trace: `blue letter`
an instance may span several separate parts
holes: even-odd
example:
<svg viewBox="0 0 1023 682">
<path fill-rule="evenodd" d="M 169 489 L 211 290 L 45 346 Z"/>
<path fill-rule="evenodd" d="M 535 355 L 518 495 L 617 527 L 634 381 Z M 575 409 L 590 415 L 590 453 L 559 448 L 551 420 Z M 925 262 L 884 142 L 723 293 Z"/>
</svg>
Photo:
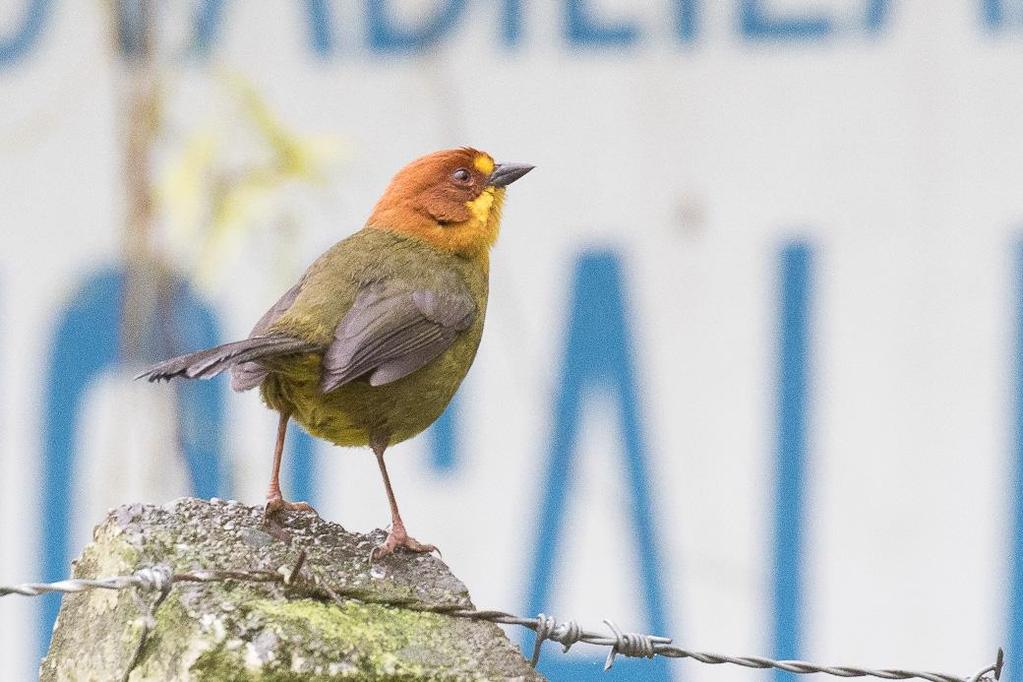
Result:
<svg viewBox="0 0 1023 682">
<path fill-rule="evenodd" d="M 434 470 L 441 474 L 447 474 L 453 472 L 459 464 L 457 430 L 458 394 L 450 403 L 440 417 L 430 428 L 428 432 L 431 454 L 431 463 Z"/>
<path fill-rule="evenodd" d="M 379 52 L 410 53 L 423 50 L 435 44 L 454 26 L 465 6 L 465 0 L 442 0 L 445 4 L 431 19 L 414 28 L 402 28 L 393 24 L 388 14 L 387 0 L 368 0 L 367 9 L 368 14 L 369 38 L 371 46 Z"/>
<path fill-rule="evenodd" d="M 306 0 L 313 50 L 321 57 L 328 56 L 332 51 L 334 42 L 333 29 L 330 11 L 327 0 Z"/>
<path fill-rule="evenodd" d="M 638 36 L 638 28 L 633 24 L 625 23 L 601 25 L 587 5 L 587 0 L 566 0 L 566 37 L 573 45 L 588 46 L 627 46 L 635 43 Z"/>
<path fill-rule="evenodd" d="M 868 0 L 865 21 L 865 27 L 869 33 L 878 33 L 886 24 L 888 17 L 890 8 L 890 4 L 889 0 Z"/>
<path fill-rule="evenodd" d="M 609 394 L 617 402 L 629 500 L 614 511 L 631 519 L 631 531 L 626 535 L 635 541 L 634 549 L 620 549 L 639 561 L 639 588 L 650 634 L 667 634 L 667 604 L 661 585 L 666 578 L 662 570 L 647 468 L 648 456 L 641 426 L 640 403 L 632 362 L 633 354 L 622 275 L 618 257 L 610 251 L 584 252 L 577 265 L 572 288 L 568 335 L 562 362 L 560 384 L 554 407 L 553 432 L 547 456 L 546 477 L 540 489 L 543 495 L 537 543 L 529 586 L 527 613 L 550 612 L 550 592 L 565 530 L 563 522 L 569 491 L 579 484 L 572 479 L 584 399 L 598 392 Z M 611 676 L 602 679 L 634 679 L 642 672 L 645 680 L 670 680 L 670 674 L 664 657 L 648 661 L 624 660 L 614 665 Z M 589 679 L 594 669 L 593 663 L 548 658 L 542 667 L 551 679 Z"/>
<path fill-rule="evenodd" d="M 996 30 L 1000 28 L 1004 18 L 1004 15 L 1001 0 L 982 0 L 982 12 L 984 21 L 988 28 L 992 30 Z"/>
<path fill-rule="evenodd" d="M 811 251 L 807 243 L 795 242 L 786 246 L 781 253 L 779 338 L 778 347 L 778 404 L 775 544 L 774 569 L 774 656 L 779 659 L 797 659 L 800 642 L 801 578 L 804 515 L 803 510 L 804 473 L 807 450 L 807 409 L 809 400 Z M 779 680 L 789 680 L 788 673 L 777 671 L 775 677 Z"/>
<path fill-rule="evenodd" d="M 505 0 L 501 21 L 502 30 L 501 33 L 504 44 L 508 47 L 514 47 L 518 45 L 521 38 L 522 30 L 522 0 Z"/>
<path fill-rule="evenodd" d="M 196 52 L 205 57 L 209 55 L 212 44 L 219 32 L 222 16 L 223 0 L 202 0 L 198 4 L 195 19 L 194 40 Z"/>
<path fill-rule="evenodd" d="M 1023 21 L 1019 14 L 1019 6 L 1018 0 L 1012 4 L 1016 5 L 1015 10 L 1006 16 L 1005 0 L 981 0 L 981 9 L 982 19 L 987 29 L 993 32 L 998 32 L 1010 26 L 1015 30 L 1019 30 Z"/>
<path fill-rule="evenodd" d="M 1012 396 L 1015 421 L 1012 436 L 1014 474 L 1008 499 L 1012 502 L 1011 512 L 1013 516 L 1012 536 L 1010 550 L 1007 554 L 1009 561 L 1009 615 L 1008 630 L 1005 646 L 1007 679 L 1015 681 L 1023 680 L 1023 606 L 1023 242 L 1016 246 L 1014 266 L 1015 324 L 1013 370 L 1013 389 Z"/>
<path fill-rule="evenodd" d="M 292 420 L 288 428 L 288 447 L 291 460 L 284 469 L 289 472 L 288 477 L 290 486 L 286 499 L 305 501 L 315 507 L 317 503 L 316 499 L 315 474 L 316 470 L 315 441 L 301 425 Z M 271 458 L 267 449 L 267 462 Z"/>
<path fill-rule="evenodd" d="M 69 544 L 76 485 L 83 483 L 74 479 L 76 454 L 75 443 L 81 427 L 79 419 L 91 385 L 98 375 L 116 366 L 120 359 L 125 274 L 120 269 L 97 273 L 85 283 L 59 319 L 44 385 L 42 487 L 42 579 L 48 582 L 67 578 L 71 556 Z M 184 382 L 177 386 L 179 430 L 193 493 L 201 498 L 225 494 L 224 474 L 221 470 L 220 448 L 223 425 L 223 382 Z M 219 332 L 212 312 L 190 291 L 187 284 L 177 280 L 168 286 L 163 324 L 140 330 L 147 360 L 159 360 L 176 353 L 217 344 Z M 44 599 L 40 634 L 43 650 L 50 638 L 60 599 Z M 160 332 L 164 328 L 176 331 L 172 337 Z"/>
<path fill-rule="evenodd" d="M 809 40 L 822 38 L 831 32 L 831 21 L 826 16 L 771 17 L 763 7 L 761 0 L 742 0 L 740 14 L 740 22 L 743 35 L 752 40 Z"/>
<path fill-rule="evenodd" d="M 684 43 L 692 43 L 696 39 L 698 31 L 698 13 L 697 0 L 676 0 L 676 28 L 679 39 Z"/>
<path fill-rule="evenodd" d="M 22 25 L 10 38 L 0 39 L 0 66 L 15 62 L 24 56 L 40 36 L 41 31 L 48 8 L 48 0 L 30 0 Z"/>
<path fill-rule="evenodd" d="M 201 0 L 197 9 L 195 23 L 195 49 L 201 56 L 208 56 L 220 29 L 224 0 Z M 321 57 L 328 56 L 333 48 L 334 38 L 330 12 L 327 0 L 306 0 L 307 15 L 310 29 L 313 50 Z"/>
</svg>

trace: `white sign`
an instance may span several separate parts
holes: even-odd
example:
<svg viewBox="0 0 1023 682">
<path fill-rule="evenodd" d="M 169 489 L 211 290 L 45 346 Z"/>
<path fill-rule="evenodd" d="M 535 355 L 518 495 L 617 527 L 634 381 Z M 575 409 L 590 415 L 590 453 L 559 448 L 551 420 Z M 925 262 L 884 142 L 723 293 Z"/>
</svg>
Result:
<svg viewBox="0 0 1023 682">
<path fill-rule="evenodd" d="M 686 648 L 877 667 L 902 667 L 969 675 L 1007 646 L 1007 679 L 1023 680 L 1023 378 L 1023 244 L 1017 230 L 1023 216 L 1023 8 L 1011 1 L 612 0 L 255 3 L 205 0 L 158 11 L 155 126 L 140 156 L 128 148 L 132 96 L 146 81 L 134 2 L 97 4 L 23 0 L 0 8 L 0 530 L 0 584 L 61 578 L 109 506 L 192 495 L 228 497 L 259 505 L 267 482 L 276 420 L 252 394 L 231 394 L 223 381 L 172 387 L 131 382 L 144 362 L 241 336 L 317 254 L 360 227 L 392 174 L 412 158 L 439 148 L 468 145 L 538 168 L 509 190 L 502 235 L 493 253 L 491 302 L 480 355 L 448 414 L 429 432 L 388 452 L 389 466 L 410 534 L 438 545 L 479 606 L 533 615 L 540 610 L 596 627 L 607 616 L 628 630 L 668 634 Z M 293 437 L 285 460 L 286 495 L 310 498 L 323 516 L 360 532 L 385 525 L 389 511 L 370 452 Z M 543 669 L 555 679 L 751 679 L 761 673 L 674 661 L 621 661 L 602 678 L 600 652 L 577 647 L 566 657 L 548 644 Z M 56 603 L 10 597 L 0 601 L 0 657 L 24 679 L 34 671 Z M 140 232 L 131 179 L 142 177 L 152 202 L 146 244 L 169 268 L 159 303 L 135 302 L 126 257 Z"/>
</svg>

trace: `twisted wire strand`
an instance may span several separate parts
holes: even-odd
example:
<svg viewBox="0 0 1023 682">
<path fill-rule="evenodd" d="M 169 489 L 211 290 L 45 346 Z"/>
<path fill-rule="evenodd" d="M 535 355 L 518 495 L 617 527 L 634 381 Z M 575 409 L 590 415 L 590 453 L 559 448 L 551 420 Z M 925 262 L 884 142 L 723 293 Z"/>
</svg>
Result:
<svg viewBox="0 0 1023 682">
<path fill-rule="evenodd" d="M 155 625 L 155 613 L 175 584 L 234 581 L 278 584 L 339 602 L 349 599 L 463 618 L 526 627 L 536 634 L 530 663 L 535 667 L 539 660 L 543 642 L 548 640 L 561 644 L 565 653 L 580 642 L 609 649 L 604 671 L 611 668 L 617 656 L 686 658 L 709 665 L 728 664 L 757 669 L 772 668 L 799 674 L 819 673 L 839 677 L 870 677 L 892 680 L 922 679 L 931 682 L 977 682 L 1000 679 L 1004 661 L 1004 653 L 1000 648 L 995 662 L 969 677 L 941 673 L 898 669 L 876 669 L 851 666 L 821 665 L 799 660 L 777 660 L 755 656 L 733 656 L 684 649 L 673 644 L 669 637 L 621 631 L 613 621 L 603 620 L 611 634 L 583 629 L 575 620 L 559 622 L 556 618 L 542 613 L 531 619 L 497 610 L 468 609 L 462 604 L 426 604 L 414 598 L 383 597 L 364 587 L 350 586 L 331 586 L 314 570 L 305 565 L 306 554 L 303 549 L 292 566 L 282 566 L 277 571 L 257 570 L 200 570 L 175 573 L 166 564 L 143 568 L 130 575 L 88 579 L 71 579 L 48 583 L 26 583 L 0 587 L 0 597 L 11 595 L 37 596 L 49 593 L 77 593 L 95 589 L 120 590 L 136 588 L 142 615 L 142 634 L 136 651 L 123 679 L 127 679 L 139 660 L 148 637 Z M 151 603 L 141 600 L 142 595 L 156 592 L 158 597 Z"/>
</svg>

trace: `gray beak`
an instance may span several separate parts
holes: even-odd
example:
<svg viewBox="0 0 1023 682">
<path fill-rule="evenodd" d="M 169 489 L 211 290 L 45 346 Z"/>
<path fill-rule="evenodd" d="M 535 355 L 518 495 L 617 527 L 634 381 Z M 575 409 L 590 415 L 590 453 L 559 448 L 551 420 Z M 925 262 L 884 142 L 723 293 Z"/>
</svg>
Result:
<svg viewBox="0 0 1023 682">
<path fill-rule="evenodd" d="M 489 180 L 489 185 L 497 187 L 505 187 L 523 176 L 535 167 L 531 164 L 503 163 L 496 166 Z"/>
</svg>

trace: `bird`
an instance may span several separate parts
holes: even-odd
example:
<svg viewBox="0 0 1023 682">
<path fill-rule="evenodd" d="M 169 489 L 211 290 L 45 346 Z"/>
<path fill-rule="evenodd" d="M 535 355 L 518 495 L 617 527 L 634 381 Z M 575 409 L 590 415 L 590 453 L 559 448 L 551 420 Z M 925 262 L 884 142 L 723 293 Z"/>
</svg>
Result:
<svg viewBox="0 0 1023 682">
<path fill-rule="evenodd" d="M 390 509 L 391 523 L 385 540 L 370 551 L 373 560 L 399 550 L 421 553 L 436 551 L 436 547 L 410 537 L 399 511 L 384 459 L 386 448 L 420 434 L 444 412 L 474 360 L 482 335 L 489 291 L 490 252 L 498 236 L 507 187 L 535 167 L 520 163 L 496 163 L 490 154 L 470 147 L 441 150 L 412 161 L 396 173 L 361 229 L 324 251 L 261 318 L 245 339 L 167 359 L 137 375 L 152 382 L 176 378 L 209 379 L 229 370 L 231 388 L 238 392 L 258 388 L 265 405 L 280 414 L 264 514 L 268 520 L 284 510 L 316 512 L 308 503 L 284 500 L 279 481 L 283 448 L 289 421 L 294 419 L 313 435 L 339 446 L 368 446 L 376 457 Z"/>
</svg>

